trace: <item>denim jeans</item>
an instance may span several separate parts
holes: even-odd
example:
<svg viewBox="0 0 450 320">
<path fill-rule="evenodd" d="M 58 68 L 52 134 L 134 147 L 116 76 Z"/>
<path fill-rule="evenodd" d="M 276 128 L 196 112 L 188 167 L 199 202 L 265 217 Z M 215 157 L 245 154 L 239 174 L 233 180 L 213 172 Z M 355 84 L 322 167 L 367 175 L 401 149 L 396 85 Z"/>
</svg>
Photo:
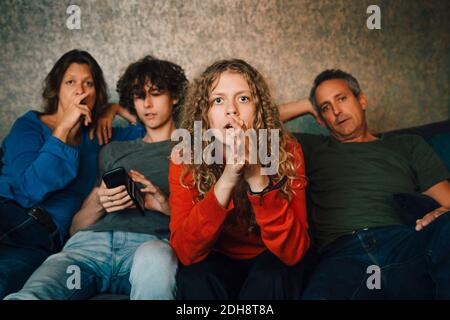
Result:
<svg viewBox="0 0 450 320">
<path fill-rule="evenodd" d="M 336 241 L 325 248 L 303 295 L 303 299 L 450 299 L 450 212 L 446 212 L 418 233 L 413 226 L 401 225 L 364 229 Z M 372 264 L 379 267 L 379 272 L 369 268 Z M 379 286 L 376 282 L 377 272 L 380 277 Z"/>
<path fill-rule="evenodd" d="M 39 223 L 33 218 L 27 214 L 28 210 L 21 207 L 14 202 L 10 200 L 0 197 L 0 300 L 9 293 L 20 290 L 25 282 L 35 269 L 50 255 L 60 249 L 60 236 L 58 232 L 49 233 L 48 229 Z"/>
<path fill-rule="evenodd" d="M 154 235 L 116 231 L 105 232 L 81 231 L 71 237 L 61 252 L 51 256 L 37 269 L 26 283 L 21 291 L 6 297 L 7 300 L 17 299 L 22 300 L 42 299 L 47 300 L 88 299 L 100 293 L 109 293 L 130 295 L 131 299 L 174 299 L 175 278 L 177 267 L 177 258 L 166 240 L 160 240 Z M 79 276 L 77 281 L 77 271 Z"/>
</svg>

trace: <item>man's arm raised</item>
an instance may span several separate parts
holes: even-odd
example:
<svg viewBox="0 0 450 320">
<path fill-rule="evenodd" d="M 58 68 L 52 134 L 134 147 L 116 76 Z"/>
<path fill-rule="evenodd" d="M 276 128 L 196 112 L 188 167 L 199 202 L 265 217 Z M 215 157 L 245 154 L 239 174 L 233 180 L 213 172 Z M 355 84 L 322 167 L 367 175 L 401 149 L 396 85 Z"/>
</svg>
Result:
<svg viewBox="0 0 450 320">
<path fill-rule="evenodd" d="M 317 112 L 311 103 L 307 98 L 305 98 L 300 100 L 283 104 L 278 105 L 278 109 L 280 116 L 281 121 L 285 122 L 302 115 L 309 114 L 313 115 L 317 119 L 318 115 Z"/>
</svg>

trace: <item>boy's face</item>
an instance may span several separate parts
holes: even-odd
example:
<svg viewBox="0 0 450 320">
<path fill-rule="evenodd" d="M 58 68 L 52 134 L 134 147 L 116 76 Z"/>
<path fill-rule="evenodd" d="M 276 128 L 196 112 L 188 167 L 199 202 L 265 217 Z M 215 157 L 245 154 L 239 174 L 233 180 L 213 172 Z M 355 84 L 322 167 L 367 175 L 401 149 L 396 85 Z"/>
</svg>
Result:
<svg viewBox="0 0 450 320">
<path fill-rule="evenodd" d="M 144 86 L 145 96 L 141 98 L 137 97 L 134 98 L 134 104 L 137 115 L 146 128 L 157 129 L 165 125 L 172 120 L 172 111 L 173 105 L 177 103 L 177 100 L 171 98 L 169 91 L 165 90 L 163 92 L 149 82 Z"/>
</svg>

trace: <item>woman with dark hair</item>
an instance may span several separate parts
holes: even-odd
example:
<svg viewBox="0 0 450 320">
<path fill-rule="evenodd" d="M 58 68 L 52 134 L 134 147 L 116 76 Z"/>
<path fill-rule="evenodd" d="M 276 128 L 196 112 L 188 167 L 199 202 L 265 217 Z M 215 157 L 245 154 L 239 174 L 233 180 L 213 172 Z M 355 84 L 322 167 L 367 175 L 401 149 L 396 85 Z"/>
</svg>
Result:
<svg viewBox="0 0 450 320">
<path fill-rule="evenodd" d="M 96 61 L 87 51 L 73 50 L 64 54 L 56 63 L 46 77 L 43 93 L 44 103 L 43 112 L 29 111 L 17 120 L 3 143 L 3 166 L 0 178 L 0 299 L 8 293 L 19 290 L 31 273 L 51 254 L 60 250 L 69 229 L 73 214 L 78 210 L 94 184 L 97 173 L 97 154 L 100 147 L 97 141 L 89 139 L 89 129 L 96 124 L 97 120 L 107 106 L 107 96 L 106 85 L 101 68 Z M 143 133 L 135 131 L 122 132 L 123 137 L 115 138 L 130 139 Z"/>
</svg>

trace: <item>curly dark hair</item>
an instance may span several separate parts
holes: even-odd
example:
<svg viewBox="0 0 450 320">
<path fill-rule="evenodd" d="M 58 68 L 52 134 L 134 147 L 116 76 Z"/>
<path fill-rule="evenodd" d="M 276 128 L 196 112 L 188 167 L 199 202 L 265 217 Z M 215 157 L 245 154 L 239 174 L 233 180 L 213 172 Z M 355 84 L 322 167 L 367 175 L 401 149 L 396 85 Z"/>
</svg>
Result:
<svg viewBox="0 0 450 320">
<path fill-rule="evenodd" d="M 93 78 L 96 92 L 96 99 L 92 113 L 92 118 L 93 122 L 89 126 L 94 126 L 98 119 L 104 112 L 108 102 L 107 87 L 102 70 L 96 60 L 86 51 L 75 49 L 65 53 L 60 57 L 46 77 L 44 81 L 44 86 L 42 94 L 43 100 L 43 110 L 42 114 L 53 114 L 57 111 L 59 99 L 58 96 L 62 80 L 66 71 L 72 63 L 83 64 L 88 65 Z"/>
<path fill-rule="evenodd" d="M 178 100 L 177 104 L 173 106 L 173 117 L 176 121 L 179 111 L 179 107 L 183 102 L 186 89 L 188 85 L 188 81 L 183 70 L 180 66 L 168 61 L 158 59 L 152 56 L 148 55 L 140 60 L 129 65 L 124 73 L 118 81 L 116 90 L 119 95 L 119 104 L 128 109 L 131 113 L 136 115 L 134 104 L 134 97 L 145 98 L 145 92 L 144 87 L 149 81 L 160 90 L 165 90 L 169 91 L 171 98 Z"/>
</svg>

